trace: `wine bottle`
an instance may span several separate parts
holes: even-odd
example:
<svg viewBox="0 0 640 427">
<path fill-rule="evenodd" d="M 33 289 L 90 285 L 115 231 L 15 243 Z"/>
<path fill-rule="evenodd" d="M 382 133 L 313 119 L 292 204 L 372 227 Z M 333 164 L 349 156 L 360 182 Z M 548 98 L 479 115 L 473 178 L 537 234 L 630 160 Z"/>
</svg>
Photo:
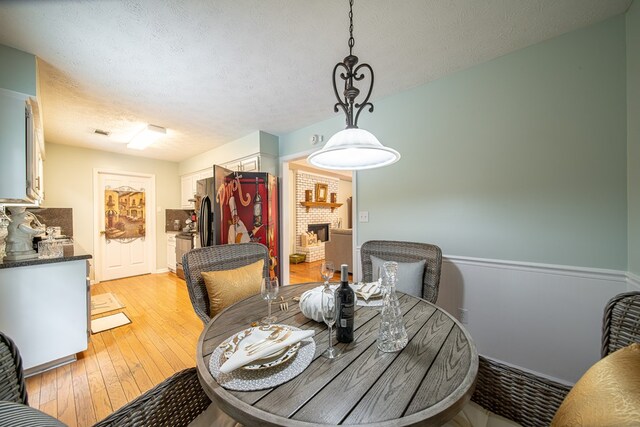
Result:
<svg viewBox="0 0 640 427">
<path fill-rule="evenodd" d="M 256 177 L 255 182 L 255 194 L 253 204 L 253 227 L 260 227 L 262 224 L 262 198 L 260 194 L 259 187 L 259 178 Z"/>
<path fill-rule="evenodd" d="M 338 342 L 349 343 L 353 341 L 354 337 L 354 319 L 355 295 L 348 282 L 348 268 L 347 264 L 341 264 L 341 286 L 335 291 L 336 299 L 336 305 L 338 309 L 336 323 L 336 336 Z"/>
</svg>

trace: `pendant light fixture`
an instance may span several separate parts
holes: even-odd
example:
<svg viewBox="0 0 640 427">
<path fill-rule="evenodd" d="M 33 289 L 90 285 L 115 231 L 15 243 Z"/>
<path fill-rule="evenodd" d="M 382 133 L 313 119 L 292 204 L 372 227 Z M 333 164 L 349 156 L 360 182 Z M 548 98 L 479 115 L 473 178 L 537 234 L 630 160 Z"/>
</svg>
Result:
<svg viewBox="0 0 640 427">
<path fill-rule="evenodd" d="M 369 100 L 373 88 L 374 74 L 371 66 L 365 63 L 358 65 L 358 57 L 354 55 L 352 51 L 355 43 L 353 36 L 353 0 L 349 0 L 349 18 L 350 24 L 349 29 L 350 37 L 348 41 L 349 55 L 341 62 L 335 65 L 333 72 L 333 87 L 335 96 L 338 101 L 334 106 L 334 111 L 338 112 L 340 107 L 346 116 L 346 128 L 332 136 L 322 149 L 309 155 L 308 162 L 320 168 L 334 170 L 359 170 L 370 169 L 389 165 L 399 160 L 401 156 L 396 150 L 383 146 L 373 134 L 357 126 L 359 115 L 366 106 L 371 113 L 375 107 Z M 354 82 L 363 81 L 367 72 L 371 75 L 368 90 L 362 102 L 356 102 L 356 98 L 360 95 L 360 90 L 354 86 Z M 338 79 L 344 80 L 343 98 L 339 95 L 337 87 Z"/>
</svg>

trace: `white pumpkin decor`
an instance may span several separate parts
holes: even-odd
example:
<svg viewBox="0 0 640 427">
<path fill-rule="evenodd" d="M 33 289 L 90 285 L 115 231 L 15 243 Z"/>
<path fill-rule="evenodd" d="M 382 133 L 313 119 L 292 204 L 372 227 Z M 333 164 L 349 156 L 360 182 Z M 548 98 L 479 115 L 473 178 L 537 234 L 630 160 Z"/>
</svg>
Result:
<svg viewBox="0 0 640 427">
<path fill-rule="evenodd" d="M 302 314 L 306 317 L 314 320 L 318 322 L 323 322 L 322 313 L 321 303 L 322 299 L 322 291 L 323 287 L 319 287 L 306 291 L 301 295 L 299 304 Z"/>
</svg>

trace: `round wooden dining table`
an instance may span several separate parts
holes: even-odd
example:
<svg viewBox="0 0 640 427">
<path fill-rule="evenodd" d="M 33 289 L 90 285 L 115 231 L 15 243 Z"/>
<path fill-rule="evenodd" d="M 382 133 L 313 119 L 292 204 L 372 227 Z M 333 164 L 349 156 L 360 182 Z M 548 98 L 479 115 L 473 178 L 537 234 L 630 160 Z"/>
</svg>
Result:
<svg viewBox="0 0 640 427">
<path fill-rule="evenodd" d="M 300 375 L 276 387 L 257 391 L 230 391 L 219 385 L 209 370 L 210 359 L 216 347 L 232 335 L 249 327 L 267 313 L 267 302 L 257 295 L 239 302 L 227 308 L 207 324 L 197 343 L 197 370 L 202 387 L 216 405 L 230 416 L 246 426 L 292 426 L 297 427 L 348 425 L 385 426 L 438 426 L 453 418 L 470 398 L 473 391 L 478 370 L 478 354 L 472 339 L 463 326 L 447 312 L 424 300 L 397 292 L 409 340 L 407 346 L 399 352 L 385 353 L 378 350 L 376 343 L 380 320 L 380 308 L 356 306 L 354 343 L 335 345 L 342 353 L 338 359 L 330 360 L 321 355 L 329 346 L 327 325 L 305 318 L 291 298 L 321 284 L 308 283 L 283 287 L 279 295 L 290 302 L 288 310 L 280 310 L 277 303 L 273 305 L 277 323 L 314 330 L 316 347 L 312 362 Z"/>
</svg>

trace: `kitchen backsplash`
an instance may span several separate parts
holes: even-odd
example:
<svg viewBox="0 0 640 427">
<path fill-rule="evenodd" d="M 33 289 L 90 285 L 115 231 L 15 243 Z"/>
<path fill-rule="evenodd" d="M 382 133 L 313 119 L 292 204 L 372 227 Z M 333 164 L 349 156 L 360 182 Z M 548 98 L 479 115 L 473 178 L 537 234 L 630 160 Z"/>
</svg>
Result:
<svg viewBox="0 0 640 427">
<path fill-rule="evenodd" d="M 40 222 L 47 227 L 53 227 L 57 226 L 61 227 L 61 235 L 71 237 L 73 236 L 73 212 L 72 208 L 29 208 L 27 210 L 35 214 Z M 12 208 L 8 207 L 6 208 L 9 210 Z"/>
<path fill-rule="evenodd" d="M 165 215 L 166 219 L 165 227 L 165 231 L 180 231 L 186 226 L 186 220 L 190 219 L 192 210 L 166 209 Z M 178 230 L 175 229 L 174 225 L 176 220 L 178 220 L 180 225 Z"/>
</svg>

